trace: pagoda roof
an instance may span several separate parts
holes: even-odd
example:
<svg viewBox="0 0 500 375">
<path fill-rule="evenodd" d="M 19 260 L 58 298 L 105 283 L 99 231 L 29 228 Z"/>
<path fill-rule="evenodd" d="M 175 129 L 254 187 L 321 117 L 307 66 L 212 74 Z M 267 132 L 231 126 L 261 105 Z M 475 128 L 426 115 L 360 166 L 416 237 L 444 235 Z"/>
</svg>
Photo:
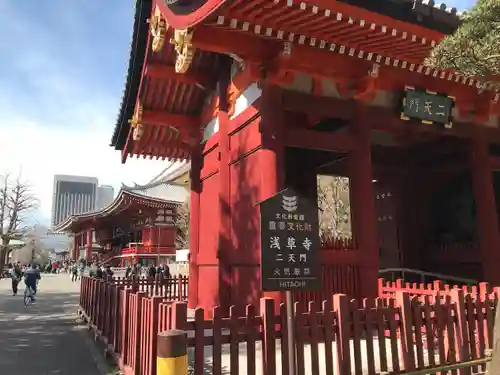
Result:
<svg viewBox="0 0 500 375">
<path fill-rule="evenodd" d="M 343 3 L 384 15 L 396 20 L 414 24 L 446 34 L 453 33 L 460 24 L 462 16 L 467 12 L 453 7 L 449 7 L 444 3 L 431 0 L 338 0 L 337 2 Z M 171 27 L 181 29 L 194 26 L 203 21 L 218 9 L 226 4 L 230 5 L 235 2 L 232 0 L 183 0 L 180 4 L 160 5 Z M 271 0 L 275 3 L 284 2 L 290 4 L 301 4 L 316 5 L 320 7 L 328 7 L 334 1 L 328 0 Z M 262 1 L 252 1 L 258 6 L 262 4 Z"/>
<path fill-rule="evenodd" d="M 143 185 L 134 184 L 134 186 L 129 186 L 123 185 L 114 201 L 106 207 L 100 210 L 70 216 L 53 229 L 57 232 L 71 231 L 74 226 L 97 220 L 98 219 L 117 215 L 129 207 L 132 202 L 136 203 L 142 206 L 156 208 L 174 208 L 185 203 L 188 198 L 188 191 L 181 185 L 163 182 L 162 181 Z"/>
</svg>

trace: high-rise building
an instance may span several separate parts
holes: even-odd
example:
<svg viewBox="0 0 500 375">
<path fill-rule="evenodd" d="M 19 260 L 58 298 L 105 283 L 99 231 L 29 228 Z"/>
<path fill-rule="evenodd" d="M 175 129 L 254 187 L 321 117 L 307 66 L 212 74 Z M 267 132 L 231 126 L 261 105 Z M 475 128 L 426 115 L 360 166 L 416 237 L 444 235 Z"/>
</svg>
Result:
<svg viewBox="0 0 500 375">
<path fill-rule="evenodd" d="M 97 199 L 96 210 L 100 210 L 106 207 L 112 203 L 114 198 L 114 189 L 112 186 L 108 185 L 100 185 L 99 187 L 98 185 L 97 195 Z"/>
<path fill-rule="evenodd" d="M 54 181 L 51 223 L 53 227 L 57 225 L 64 220 L 70 215 L 79 214 L 95 210 L 97 199 L 98 179 L 94 177 L 73 176 L 65 175 L 54 175 Z"/>
</svg>

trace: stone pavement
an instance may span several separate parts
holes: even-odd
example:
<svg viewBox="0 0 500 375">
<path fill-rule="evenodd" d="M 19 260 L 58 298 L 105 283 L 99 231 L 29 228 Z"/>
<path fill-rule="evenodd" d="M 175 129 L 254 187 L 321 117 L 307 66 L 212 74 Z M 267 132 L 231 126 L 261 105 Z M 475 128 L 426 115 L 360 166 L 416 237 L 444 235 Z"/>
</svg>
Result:
<svg viewBox="0 0 500 375">
<path fill-rule="evenodd" d="M 73 284 L 67 274 L 62 275 L 42 275 L 37 303 L 26 307 L 23 301 L 24 283 L 20 282 L 20 295 L 13 297 L 11 291 L 11 281 L 7 279 L 0 279 L 0 374 L 31 375 L 103 375 L 107 373 L 106 364 L 97 350 L 84 327 L 78 324 L 76 313 L 79 297 L 79 282 Z"/>
</svg>

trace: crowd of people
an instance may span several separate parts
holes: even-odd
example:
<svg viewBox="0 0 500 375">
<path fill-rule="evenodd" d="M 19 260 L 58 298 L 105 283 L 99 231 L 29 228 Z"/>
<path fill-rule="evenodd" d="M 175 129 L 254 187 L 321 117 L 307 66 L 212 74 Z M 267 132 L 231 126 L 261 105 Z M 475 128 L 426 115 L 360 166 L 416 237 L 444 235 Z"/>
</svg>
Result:
<svg viewBox="0 0 500 375">
<path fill-rule="evenodd" d="M 92 264 L 89 271 L 89 276 L 92 277 L 101 278 L 108 277 L 112 277 L 114 273 L 110 265 L 107 266 Z"/>
<path fill-rule="evenodd" d="M 44 266 L 33 264 L 26 264 L 22 265 L 18 262 L 8 264 L 8 274 L 12 281 L 12 292 L 14 297 L 18 292 L 18 286 L 23 277 L 26 285 L 32 288 L 34 294 L 36 294 L 37 284 L 41 277 L 40 275 L 42 271 L 48 274 L 70 273 L 72 281 L 75 282 L 82 278 L 87 267 L 89 270 L 89 276 L 99 278 L 111 277 L 115 274 L 110 266 L 99 265 L 96 263 L 89 263 L 88 265 L 82 261 L 78 262 L 60 261 L 55 262 L 50 262 Z M 165 264 L 156 265 L 152 264 L 146 268 L 142 267 L 140 263 L 136 263 L 126 268 L 125 273 L 126 278 L 138 277 L 146 273 L 148 277 L 154 278 L 157 274 L 167 278 L 171 276 L 169 267 Z"/>
<path fill-rule="evenodd" d="M 162 275 L 167 278 L 171 276 L 169 267 L 165 264 L 160 264 L 158 267 L 151 263 L 147 269 L 147 276 L 153 278 L 157 275 Z M 126 278 L 135 277 L 140 276 L 142 271 L 142 266 L 138 263 L 133 264 L 135 265 L 130 265 L 126 268 L 125 275 Z"/>
</svg>

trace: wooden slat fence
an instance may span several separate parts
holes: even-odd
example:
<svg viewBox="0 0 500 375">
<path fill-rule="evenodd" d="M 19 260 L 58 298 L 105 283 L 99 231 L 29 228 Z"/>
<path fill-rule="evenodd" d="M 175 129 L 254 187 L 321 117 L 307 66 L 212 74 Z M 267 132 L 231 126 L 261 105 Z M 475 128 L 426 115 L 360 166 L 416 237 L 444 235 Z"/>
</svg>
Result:
<svg viewBox="0 0 500 375">
<path fill-rule="evenodd" d="M 486 294 L 491 293 L 491 288 L 489 284 L 484 282 L 480 283 L 477 285 L 452 285 L 446 284 L 439 280 L 432 283 L 405 283 L 403 280 L 399 279 L 393 282 L 386 281 L 382 278 L 378 278 L 378 296 L 381 298 L 389 298 L 394 297 L 397 292 L 406 292 L 413 296 L 424 296 L 426 295 L 431 296 L 440 293 L 441 295 L 445 295 L 457 290 L 461 290 L 475 296 L 479 295 L 482 299 Z"/>
<path fill-rule="evenodd" d="M 458 288 L 449 291 L 420 294 L 396 291 L 393 298 L 382 298 L 357 302 L 340 293 L 321 303 L 311 302 L 306 306 L 300 302 L 295 303 L 296 354 L 298 365 L 298 375 L 315 374 L 324 375 L 357 374 L 403 374 L 419 369 L 428 369 L 430 374 L 437 365 L 463 362 L 484 357 L 486 352 L 493 344 L 493 324 L 499 289 L 494 289 L 492 293 L 467 293 Z M 123 283 L 83 278 L 80 314 L 104 341 L 125 374 L 152 375 L 156 374 L 156 339 L 158 332 L 174 328 L 187 330 L 191 370 L 194 375 L 214 374 L 249 375 L 288 375 L 287 324 L 285 306 L 281 305 L 277 314 L 272 299 L 262 298 L 259 309 L 247 305 L 244 316 L 237 315 L 235 306 L 226 315 L 218 306 L 213 309 L 213 319 L 207 320 L 203 309 L 196 309 L 189 319 L 186 302 L 173 302 L 169 293 L 149 296 L 145 291 L 134 290 Z M 483 365 L 461 370 L 459 374 L 469 374 L 484 371 Z"/>
<path fill-rule="evenodd" d="M 170 300 L 180 299 L 181 300 L 187 300 L 188 284 L 188 276 L 178 275 L 167 278 L 160 274 L 154 277 L 128 277 L 130 278 L 121 277 L 105 278 L 105 281 L 111 282 L 124 287 L 129 287 L 136 291 L 144 291 L 149 296 L 160 295 Z"/>
</svg>

